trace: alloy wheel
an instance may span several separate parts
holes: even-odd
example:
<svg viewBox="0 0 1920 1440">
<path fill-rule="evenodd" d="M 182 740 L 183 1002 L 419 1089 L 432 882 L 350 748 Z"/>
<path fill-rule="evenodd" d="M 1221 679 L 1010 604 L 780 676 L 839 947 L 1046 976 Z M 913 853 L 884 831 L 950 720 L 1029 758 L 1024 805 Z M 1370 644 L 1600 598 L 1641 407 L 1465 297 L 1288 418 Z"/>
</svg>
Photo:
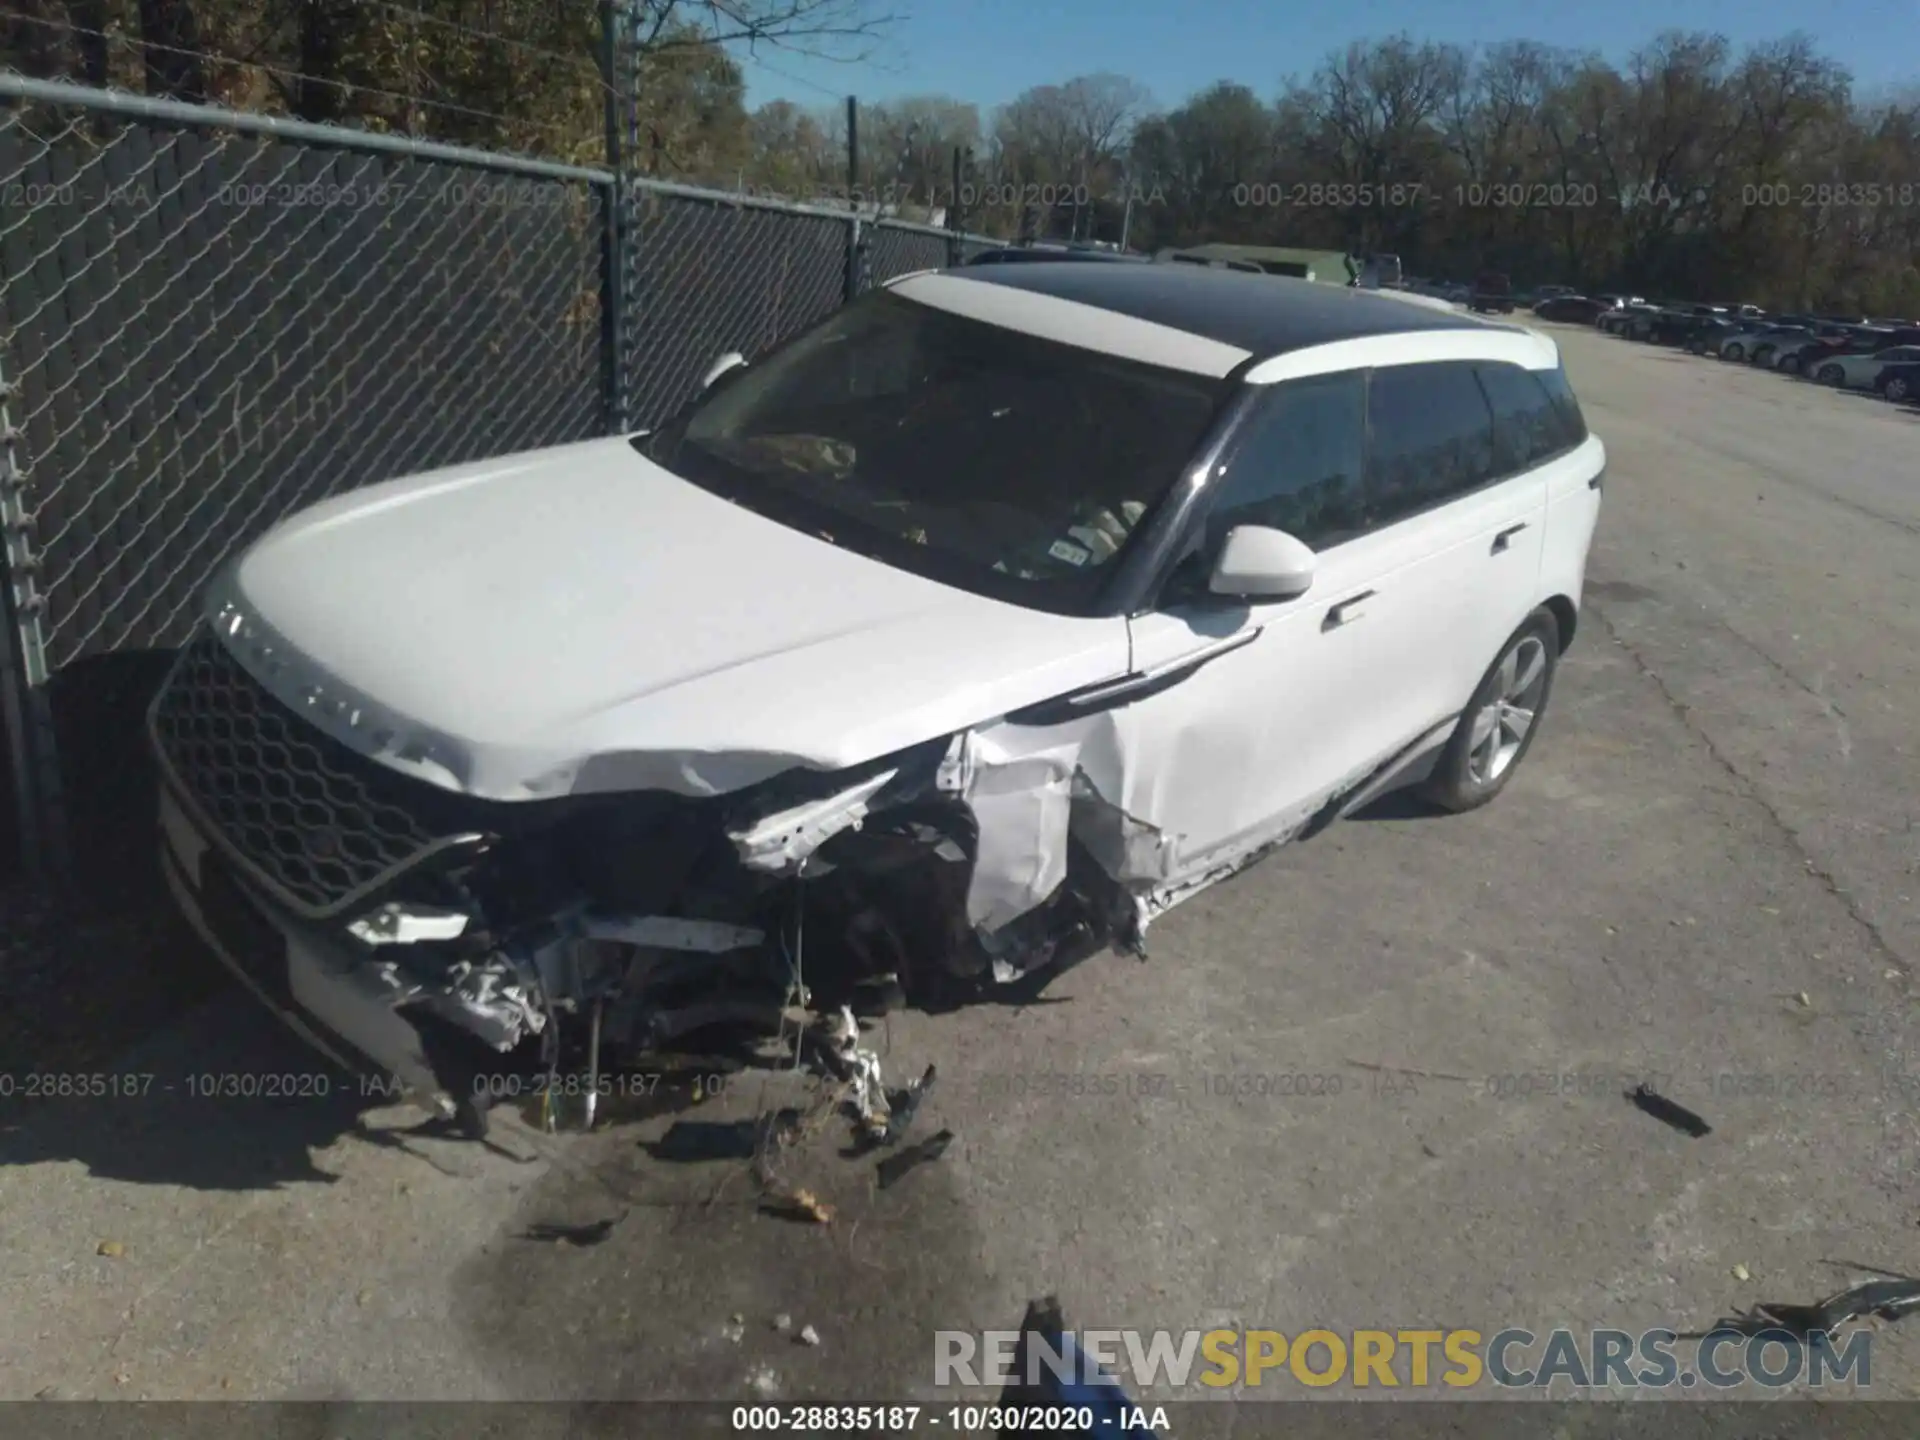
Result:
<svg viewBox="0 0 1920 1440">
<path fill-rule="evenodd" d="M 1896 376 L 1888 379 L 1883 388 L 1886 398 L 1896 402 L 1904 402 L 1910 397 L 1910 384 L 1904 377 Z"/>
<path fill-rule="evenodd" d="M 1467 769 L 1475 784 L 1489 785 L 1506 773 L 1519 754 L 1534 723 L 1547 680 L 1548 668 L 1545 644 L 1538 635 L 1529 634 L 1522 637 L 1499 663 L 1493 698 L 1475 715 L 1468 745 Z"/>
</svg>

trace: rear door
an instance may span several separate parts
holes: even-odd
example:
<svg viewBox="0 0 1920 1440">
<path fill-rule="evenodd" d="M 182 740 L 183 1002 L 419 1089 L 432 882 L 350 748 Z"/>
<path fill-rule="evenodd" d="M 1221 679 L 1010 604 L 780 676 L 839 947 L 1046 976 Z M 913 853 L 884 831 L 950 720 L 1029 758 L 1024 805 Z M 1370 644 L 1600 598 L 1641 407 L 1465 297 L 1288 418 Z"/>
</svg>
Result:
<svg viewBox="0 0 1920 1440">
<path fill-rule="evenodd" d="M 1577 606 L 1581 599 L 1587 562 L 1602 502 L 1607 453 L 1599 439 L 1589 435 L 1577 400 L 1563 368 L 1507 374 L 1513 367 L 1487 367 L 1483 375 L 1502 418 L 1502 431 L 1525 443 L 1547 498 L 1546 531 L 1538 596 L 1564 595 Z"/>
<path fill-rule="evenodd" d="M 1403 550 L 1407 593 L 1417 598 L 1418 612 L 1407 623 L 1402 675 L 1391 703 L 1392 729 L 1402 743 L 1461 711 L 1501 646 L 1529 611 L 1537 594 L 1545 524 L 1545 493 L 1538 474 L 1516 466 L 1498 438 L 1492 405 L 1473 362 L 1436 362 L 1377 369 L 1370 382 L 1367 488 L 1370 527 Z"/>
</svg>

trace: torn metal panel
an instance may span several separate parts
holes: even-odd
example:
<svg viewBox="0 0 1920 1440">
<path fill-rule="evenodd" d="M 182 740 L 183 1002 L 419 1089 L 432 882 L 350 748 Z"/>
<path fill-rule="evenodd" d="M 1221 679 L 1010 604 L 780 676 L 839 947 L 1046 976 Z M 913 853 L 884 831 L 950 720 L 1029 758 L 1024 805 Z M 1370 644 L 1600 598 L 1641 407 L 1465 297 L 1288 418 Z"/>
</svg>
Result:
<svg viewBox="0 0 1920 1440">
<path fill-rule="evenodd" d="M 885 770 L 831 796 L 805 802 L 764 817 L 746 829 L 730 832 L 743 864 L 752 870 L 781 873 L 794 869 L 832 837 L 860 825 L 868 813 L 871 800 L 900 774 L 898 768 Z"/>
<path fill-rule="evenodd" d="M 970 734 L 965 800 L 979 828 L 973 873 L 966 898 L 968 920 L 978 929 L 995 932 L 1036 907 L 1055 892 L 1067 875 L 1067 853 L 1078 746 L 1070 736 L 1046 743 L 1052 736 L 1005 728 Z M 1032 739 L 1042 742 L 1023 747 L 1021 742 Z"/>
<path fill-rule="evenodd" d="M 1071 838 L 1115 885 L 1131 917 L 1130 938 L 1137 943 L 1149 920 L 1244 868 L 1313 827 L 1335 798 L 1359 794 L 1377 773 L 1372 765 L 1251 824 L 1243 816 L 1242 777 L 1227 763 L 1209 763 L 1209 748 L 1218 737 L 1213 727 L 1168 725 L 1166 715 L 1143 717 L 1137 707 L 1124 706 L 1052 725 L 1030 726 L 1004 722 L 958 736 L 941 769 L 942 783 L 967 804 L 979 825 L 979 842 L 967 900 L 968 918 L 980 931 L 999 973 L 1018 973 L 995 937 L 1053 896 L 1067 874 Z M 1198 815 L 1219 838 L 1200 845 L 1176 822 Z M 1258 711 L 1242 706 L 1235 723 L 1250 736 L 1263 724 Z"/>
<path fill-rule="evenodd" d="M 511 1051 L 529 1035 L 540 1034 L 547 1019 L 536 992 L 525 981 L 517 968 L 497 959 L 478 964 L 464 962 L 451 970 L 442 986 L 416 991 L 421 1007 L 459 1025 L 501 1052 Z"/>
<path fill-rule="evenodd" d="M 466 912 L 442 907 L 389 902 L 348 925 L 348 932 L 365 944 L 373 946 L 455 940 L 464 934 L 472 918 Z"/>
</svg>

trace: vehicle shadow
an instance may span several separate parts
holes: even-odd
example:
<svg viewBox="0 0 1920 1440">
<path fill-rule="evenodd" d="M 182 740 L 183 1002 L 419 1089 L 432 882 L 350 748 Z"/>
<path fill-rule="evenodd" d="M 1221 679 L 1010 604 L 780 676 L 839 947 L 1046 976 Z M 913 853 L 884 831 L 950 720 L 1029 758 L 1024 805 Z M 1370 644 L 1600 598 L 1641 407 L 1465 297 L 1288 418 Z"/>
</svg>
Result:
<svg viewBox="0 0 1920 1440">
<path fill-rule="evenodd" d="M 12 1090 L 0 1115 L 0 1167 L 78 1162 L 95 1178 L 212 1191 L 266 1190 L 299 1183 L 329 1183 L 334 1177 L 314 1165 L 312 1153 L 354 1130 L 362 1113 L 386 1099 L 364 1096 L 360 1084 L 314 1053 L 250 998 L 237 990 L 196 1010 L 165 1033 L 110 1063 L 82 1072 L 9 1069 L 1 1083 Z"/>
<path fill-rule="evenodd" d="M 1453 813 L 1425 798 L 1414 790 L 1409 789 L 1388 793 L 1345 818 L 1349 821 L 1371 822 L 1421 820 L 1451 818 Z"/>
</svg>

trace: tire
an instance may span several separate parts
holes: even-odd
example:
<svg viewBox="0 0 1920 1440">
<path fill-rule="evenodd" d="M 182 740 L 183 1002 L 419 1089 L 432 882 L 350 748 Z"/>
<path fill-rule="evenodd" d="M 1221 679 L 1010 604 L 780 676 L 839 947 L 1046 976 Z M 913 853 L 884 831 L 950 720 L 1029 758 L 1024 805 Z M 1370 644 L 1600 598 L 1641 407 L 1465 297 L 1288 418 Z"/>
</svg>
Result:
<svg viewBox="0 0 1920 1440">
<path fill-rule="evenodd" d="M 1800 373 L 1802 364 L 1800 357 L 1796 355 L 1788 355 L 1782 359 L 1778 368 L 1783 374 L 1796 375 Z"/>
<path fill-rule="evenodd" d="M 1912 397 L 1912 389 L 1909 381 L 1903 376 L 1892 376 L 1883 381 L 1880 388 L 1884 398 L 1897 403 L 1903 403 Z"/>
<path fill-rule="evenodd" d="M 1509 639 L 1481 681 L 1441 755 L 1432 776 L 1421 787 L 1425 797 L 1448 812 L 1461 813 L 1486 805 L 1501 793 L 1526 756 L 1538 732 L 1551 692 L 1560 650 L 1559 624 L 1548 609 L 1537 609 Z M 1510 714 L 1496 708 L 1502 706 L 1527 714 L 1525 729 L 1515 738 Z M 1510 660 L 1517 669 L 1508 674 Z"/>
<path fill-rule="evenodd" d="M 1725 347 L 1721 352 L 1721 358 L 1735 362 L 1741 361 L 1745 356 L 1744 346 L 1736 342 Z"/>
<path fill-rule="evenodd" d="M 1845 381 L 1845 371 L 1841 366 L 1829 364 L 1819 367 L 1814 378 L 1824 384 L 1839 386 Z"/>
</svg>

